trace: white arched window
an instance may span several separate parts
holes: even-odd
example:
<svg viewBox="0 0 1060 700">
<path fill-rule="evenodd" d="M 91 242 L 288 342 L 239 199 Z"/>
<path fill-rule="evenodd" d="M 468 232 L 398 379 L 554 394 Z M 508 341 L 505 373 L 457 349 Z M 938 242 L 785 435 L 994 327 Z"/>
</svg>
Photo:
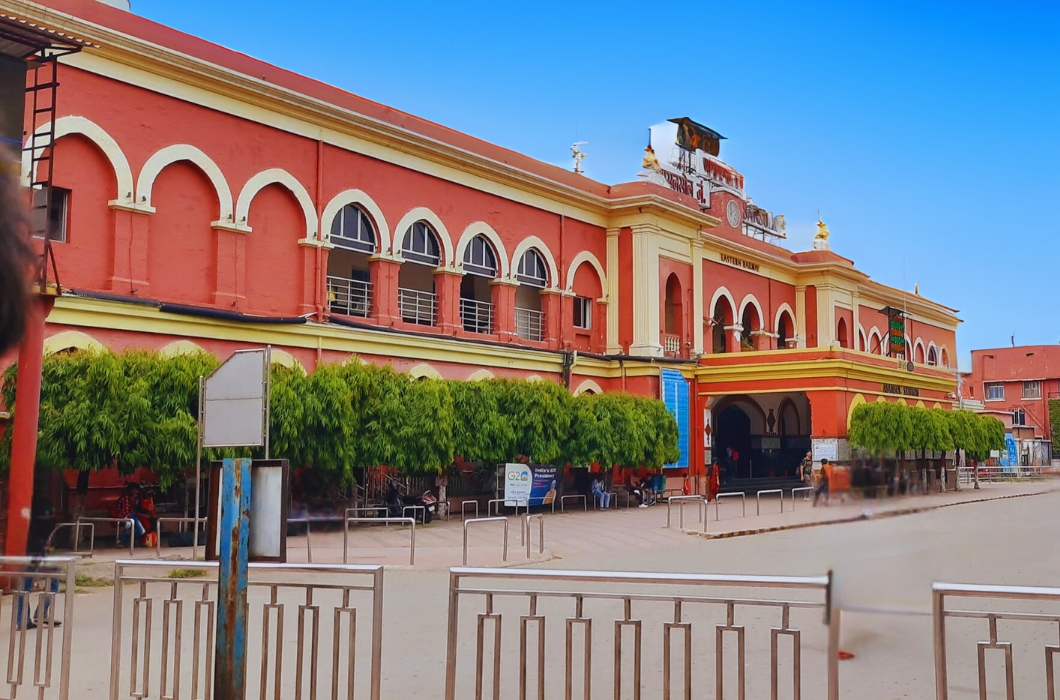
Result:
<svg viewBox="0 0 1060 700">
<path fill-rule="evenodd" d="M 371 221 L 361 209 L 352 203 L 343 207 L 336 216 L 331 227 L 330 240 L 335 247 L 328 256 L 327 291 L 329 311 L 352 316 L 367 317 L 371 312 L 372 292 L 368 256 L 376 251 L 376 233 Z"/>
<path fill-rule="evenodd" d="M 473 238 L 466 247 L 462 263 L 465 276 L 461 281 L 460 298 L 460 311 L 462 327 L 468 332 L 488 334 L 492 332 L 493 306 L 490 282 L 497 276 L 498 270 L 497 256 L 492 244 L 482 235 Z"/>
<path fill-rule="evenodd" d="M 436 233 L 426 222 L 418 221 L 407 229 L 402 242 L 401 251 L 404 262 L 399 273 L 398 294 L 399 311 L 403 321 L 420 325 L 434 325 L 436 321 L 437 299 L 434 280 L 434 269 L 440 266 L 442 262 L 439 242 Z"/>
<path fill-rule="evenodd" d="M 928 351 L 927 360 L 927 364 L 931 366 L 938 366 L 938 356 L 936 348 L 934 346 L 930 346 Z"/>
<path fill-rule="evenodd" d="M 517 271 L 517 280 L 521 283 L 516 292 L 516 304 L 515 315 L 517 335 L 522 339 L 534 341 L 544 341 L 544 313 L 542 309 L 541 290 L 549 285 L 548 268 L 542 255 L 534 249 L 529 249 L 524 252 L 519 261 Z"/>
<path fill-rule="evenodd" d="M 352 203 L 343 207 L 335 218 L 331 227 L 330 240 L 335 246 L 374 254 L 376 245 L 376 237 L 374 228 L 370 220 L 363 210 Z"/>
</svg>

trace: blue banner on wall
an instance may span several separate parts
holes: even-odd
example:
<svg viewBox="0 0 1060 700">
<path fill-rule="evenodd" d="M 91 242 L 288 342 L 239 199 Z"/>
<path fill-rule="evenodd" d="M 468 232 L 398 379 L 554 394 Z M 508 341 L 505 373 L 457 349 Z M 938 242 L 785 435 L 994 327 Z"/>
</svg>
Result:
<svg viewBox="0 0 1060 700">
<path fill-rule="evenodd" d="M 662 397 L 668 410 L 674 416 L 678 426 L 678 439 L 680 454 L 678 462 L 665 466 L 685 468 L 689 466 L 689 448 L 690 426 L 689 391 L 688 382 L 679 370 L 663 369 L 661 373 L 661 389 Z"/>
<path fill-rule="evenodd" d="M 533 479 L 530 497 L 530 505 L 551 505 L 557 497 L 559 482 L 557 467 L 548 465 L 533 465 Z"/>
</svg>

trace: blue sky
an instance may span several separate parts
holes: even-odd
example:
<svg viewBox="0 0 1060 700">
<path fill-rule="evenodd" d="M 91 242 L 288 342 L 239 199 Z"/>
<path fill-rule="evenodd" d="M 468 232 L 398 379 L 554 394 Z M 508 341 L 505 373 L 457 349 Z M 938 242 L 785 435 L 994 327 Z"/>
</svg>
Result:
<svg viewBox="0 0 1060 700">
<path fill-rule="evenodd" d="M 787 215 L 792 249 L 808 249 L 818 208 L 832 232 L 832 247 L 882 283 L 911 290 L 917 282 L 923 295 L 960 310 L 961 365 L 967 366 L 969 349 L 1017 344 L 1060 343 L 1055 300 L 1055 268 L 1060 261 L 1060 3 L 1018 1 L 824 2 L 538 3 L 533 4 L 235 0 L 132 0 L 135 13 L 542 160 L 568 166 L 571 142 L 587 140 L 586 174 L 609 184 L 634 179 L 651 124 L 686 115 L 725 134 L 721 156 L 745 175 L 748 192 L 759 205 Z"/>
</svg>

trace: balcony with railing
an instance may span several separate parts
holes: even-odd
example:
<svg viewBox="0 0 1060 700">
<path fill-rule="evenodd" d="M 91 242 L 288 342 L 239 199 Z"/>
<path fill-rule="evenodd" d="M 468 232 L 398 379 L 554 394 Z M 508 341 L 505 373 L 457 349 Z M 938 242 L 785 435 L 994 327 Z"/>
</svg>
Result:
<svg viewBox="0 0 1060 700">
<path fill-rule="evenodd" d="M 370 282 L 328 275 L 327 280 L 327 288 L 329 311 L 351 316 L 368 317 L 371 311 L 371 302 L 372 286 Z"/>
<path fill-rule="evenodd" d="M 398 299 L 399 311 L 403 322 L 422 325 L 435 325 L 437 302 L 436 294 L 419 290 L 398 288 Z"/>
<path fill-rule="evenodd" d="M 683 345 L 680 336 L 675 334 L 662 333 L 662 341 L 664 356 L 672 358 L 680 358 L 684 357 L 683 350 Z"/>
<path fill-rule="evenodd" d="M 488 334 L 492 332 L 493 308 L 493 303 L 469 299 L 460 299 L 460 314 L 462 326 L 465 331 L 476 333 Z"/>
<path fill-rule="evenodd" d="M 515 314 L 516 331 L 519 338 L 532 341 L 544 341 L 544 321 L 545 317 L 542 311 L 516 307 Z"/>
</svg>

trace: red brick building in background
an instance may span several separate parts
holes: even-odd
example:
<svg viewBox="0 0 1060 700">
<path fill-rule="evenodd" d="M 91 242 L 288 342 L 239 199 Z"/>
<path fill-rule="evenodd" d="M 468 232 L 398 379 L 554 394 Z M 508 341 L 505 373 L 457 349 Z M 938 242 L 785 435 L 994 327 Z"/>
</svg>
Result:
<svg viewBox="0 0 1060 700">
<path fill-rule="evenodd" d="M 358 356 L 417 376 L 470 380 L 505 377 L 564 382 L 574 393 L 622 390 L 664 398 L 680 422 L 682 455 L 675 474 L 702 469 L 719 450 L 738 449 L 740 475 L 755 478 L 789 473 L 807 449 L 834 459 L 848 457 L 847 424 L 853 407 L 870 400 L 950 408 L 956 398 L 956 311 L 931 300 L 880 284 L 833 251 L 823 223 L 812 251 L 788 251 L 783 218 L 755 205 L 746 194 L 743 176 L 718 157 L 721 135 L 685 118 L 654 125 L 637 181 L 609 186 L 269 65 L 94 0 L 0 1 L 12 18 L 85 38 L 92 46 L 61 61 L 52 214 L 62 234 L 54 252 L 63 289 L 47 321 L 45 352 L 76 348 L 147 348 L 173 354 L 203 349 L 223 359 L 237 348 L 272 344 L 276 361 L 305 368 Z M 30 153 L 23 154 L 25 183 L 34 175 Z M 44 127 L 29 114 L 26 131 Z"/>
<path fill-rule="evenodd" d="M 1021 464 L 1029 466 L 1043 466 L 1051 464 L 1047 443 L 1053 440 L 1049 414 L 1049 400 L 1060 398 L 1060 345 L 1038 345 L 976 350 L 972 351 L 971 371 L 962 375 L 962 397 L 983 403 L 983 410 L 1002 420 L 1016 443 Z"/>
</svg>

